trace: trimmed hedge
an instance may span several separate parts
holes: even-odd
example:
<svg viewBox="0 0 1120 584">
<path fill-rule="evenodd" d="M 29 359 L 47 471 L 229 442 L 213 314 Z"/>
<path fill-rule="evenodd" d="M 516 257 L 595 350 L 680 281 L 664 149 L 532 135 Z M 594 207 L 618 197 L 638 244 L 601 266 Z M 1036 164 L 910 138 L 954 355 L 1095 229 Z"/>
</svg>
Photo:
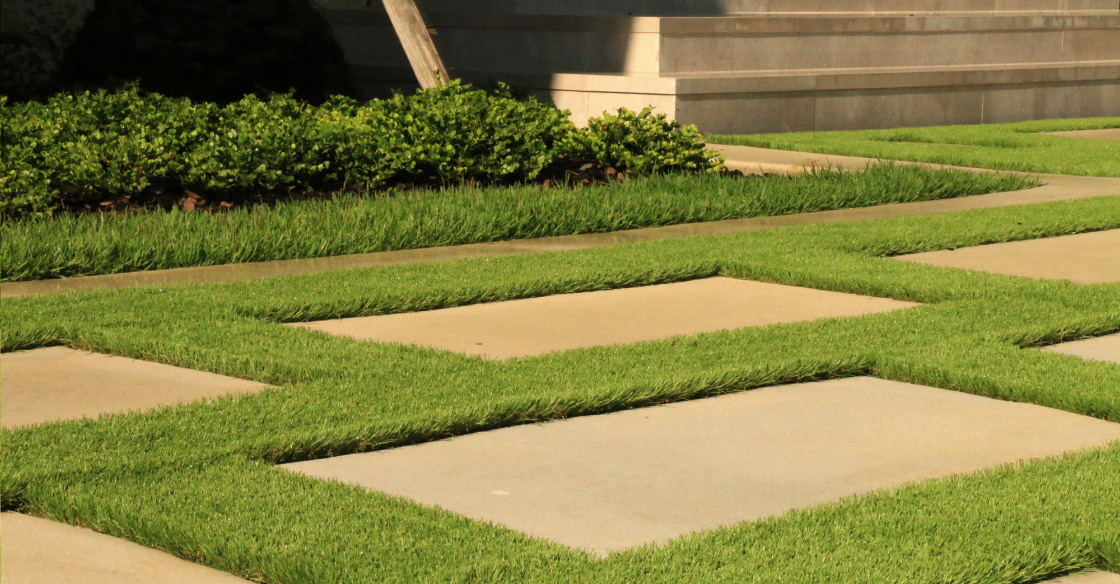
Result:
<svg viewBox="0 0 1120 584">
<path fill-rule="evenodd" d="M 565 112 L 530 98 L 517 100 L 504 85 L 487 91 L 454 82 L 436 89 L 364 103 L 340 96 L 314 107 L 289 95 L 273 95 L 267 101 L 251 95 L 225 106 L 127 89 L 111 93 L 58 94 L 45 102 L 10 104 L 0 96 L 0 214 L 5 219 L 50 215 L 62 199 L 90 202 L 130 198 L 151 188 L 231 193 L 244 196 L 262 192 L 332 190 L 348 184 L 375 190 L 396 181 L 435 177 L 446 183 L 507 183 L 531 180 L 560 158 L 597 161 L 634 175 L 713 170 L 721 164 L 717 154 L 706 150 L 695 127 L 683 127 L 647 110 L 592 120 L 590 128 L 576 129 Z"/>
</svg>

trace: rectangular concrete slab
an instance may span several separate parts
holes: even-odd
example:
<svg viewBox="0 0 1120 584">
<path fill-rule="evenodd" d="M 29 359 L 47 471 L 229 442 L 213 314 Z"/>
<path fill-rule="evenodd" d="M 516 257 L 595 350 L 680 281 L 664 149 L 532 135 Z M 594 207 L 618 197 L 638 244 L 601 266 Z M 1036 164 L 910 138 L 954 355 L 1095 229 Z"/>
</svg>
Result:
<svg viewBox="0 0 1120 584">
<path fill-rule="evenodd" d="M 1104 361 L 1120 364 L 1120 334 L 1111 335 L 1048 346 L 1044 350 L 1077 356 L 1086 359 Z"/>
<path fill-rule="evenodd" d="M 1111 129 L 1081 130 L 1072 131 L 1046 132 L 1042 133 L 1048 135 L 1066 137 L 1096 139 L 1114 141 L 1120 141 L 1120 128 L 1113 128 Z"/>
<path fill-rule="evenodd" d="M 540 355 L 555 351 L 644 341 L 675 336 L 832 317 L 853 316 L 913 307 L 914 303 L 744 280 L 719 277 L 678 283 L 595 292 L 558 295 L 421 312 L 302 323 L 291 325 L 359 339 L 414 344 L 495 359 Z"/>
<path fill-rule="evenodd" d="M 286 470 L 358 485 L 443 508 L 476 519 L 490 521 L 546 539 L 601 554 L 651 542 L 661 542 L 690 532 L 762 518 L 882 488 L 1120 441 L 1120 424 L 1027 404 L 1008 402 L 927 387 L 863 377 L 758 389 L 720 397 L 541 424 L 512 427 L 408 447 L 283 465 Z"/>
<path fill-rule="evenodd" d="M 899 256 L 894 259 L 943 267 L 949 267 L 1042 279 L 1065 280 L 1083 284 L 1120 282 L 1120 229 L 1074 235 L 1013 242 Z"/>
<path fill-rule="evenodd" d="M 1097 571 L 1087 571 L 1072 574 L 1052 580 L 1047 581 L 1047 584 L 1120 584 L 1120 574 L 1116 574 L 1111 572 Z"/>
<path fill-rule="evenodd" d="M 0 579 L 5 584 L 247 584 L 250 582 L 229 574 L 183 560 L 166 553 L 90 530 L 16 513 L 0 513 L 0 544 Z"/>
<path fill-rule="evenodd" d="M 33 350 L 0 354 L 0 423 L 4 429 L 50 421 L 95 417 L 101 414 L 140 410 L 232 394 L 257 392 L 270 386 L 261 383 L 167 365 L 59 347 L 51 347 Z"/>
</svg>

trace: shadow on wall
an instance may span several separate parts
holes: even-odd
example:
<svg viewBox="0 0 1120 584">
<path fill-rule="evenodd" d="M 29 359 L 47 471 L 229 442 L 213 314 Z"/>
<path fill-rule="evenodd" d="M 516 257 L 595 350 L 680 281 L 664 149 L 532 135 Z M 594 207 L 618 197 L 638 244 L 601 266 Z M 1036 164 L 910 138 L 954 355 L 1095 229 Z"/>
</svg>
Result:
<svg viewBox="0 0 1120 584">
<path fill-rule="evenodd" d="M 64 50 L 55 86 L 68 89 L 112 88 L 136 79 L 144 90 L 223 103 L 238 100 L 246 94 L 295 91 L 297 97 L 318 103 L 334 94 L 354 95 L 343 53 L 322 16 L 305 0 L 98 0 L 73 42 Z"/>
<path fill-rule="evenodd" d="M 726 14 L 728 0 L 416 0 L 450 75 L 468 82 L 503 81 L 515 86 L 541 88 L 550 86 L 550 75 L 568 73 L 658 73 L 659 38 L 654 24 L 640 22 L 637 17 L 664 16 L 709 16 Z M 366 97 L 386 97 L 394 90 L 411 91 L 417 87 L 414 75 L 384 11 L 381 0 L 320 0 L 336 37 L 344 49 L 357 86 Z"/>
</svg>

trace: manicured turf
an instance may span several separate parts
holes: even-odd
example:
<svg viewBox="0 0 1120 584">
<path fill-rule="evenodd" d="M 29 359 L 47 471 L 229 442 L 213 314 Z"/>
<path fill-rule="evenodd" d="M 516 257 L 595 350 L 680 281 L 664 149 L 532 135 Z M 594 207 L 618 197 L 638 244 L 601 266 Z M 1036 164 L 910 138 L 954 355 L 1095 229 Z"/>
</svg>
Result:
<svg viewBox="0 0 1120 584">
<path fill-rule="evenodd" d="M 1042 132 L 1120 127 L 1120 118 L 1088 118 L 1064 120 L 1047 120 L 1002 124 L 871 130 L 748 135 L 714 135 L 706 137 L 712 143 L 735 144 L 789 150 L 924 162 L 993 169 L 1060 174 L 1120 177 L 1120 143 L 1096 139 L 1060 137 L 1038 134 Z"/>
<path fill-rule="evenodd" d="M 258 261 L 304 258 L 595 232 L 609 232 L 636 228 L 948 198 L 1021 189 L 1038 183 L 1014 176 L 977 175 L 959 171 L 936 171 L 880 164 L 863 173 L 822 172 L 793 178 L 777 176 L 734 179 L 711 175 L 637 179 L 606 187 L 543 189 L 536 187 L 477 189 L 462 188 L 375 198 L 341 197 L 329 202 L 294 202 L 273 207 L 213 214 L 157 211 L 124 216 L 85 215 L 0 224 L 0 281 L 16 281 Z"/>
<path fill-rule="evenodd" d="M 1120 196 L 947 215 L 660 241 L 573 252 L 360 270 L 213 285 L 137 289 L 5 300 L 0 307 L 3 351 L 60 343 L 278 384 L 279 390 L 135 414 L 1 432 L 3 505 L 103 530 L 262 582 L 928 582 L 1023 583 L 1087 567 L 1120 569 L 1120 446 L 899 489 L 776 518 L 693 535 L 661 547 L 632 550 L 601 560 L 510 531 L 353 487 L 317 481 L 271 468 L 272 463 L 369 450 L 495 427 L 694 398 L 784 382 L 862 374 L 1042 405 L 1120 422 L 1120 366 L 1022 348 L 1120 330 L 1120 284 L 1084 286 L 946 269 L 889 260 L 882 256 L 1120 227 Z M 359 342 L 275 324 L 281 322 L 398 312 L 504 299 L 677 281 L 717 274 L 923 302 L 924 307 L 887 314 L 749 329 L 496 362 L 420 348 Z"/>
</svg>

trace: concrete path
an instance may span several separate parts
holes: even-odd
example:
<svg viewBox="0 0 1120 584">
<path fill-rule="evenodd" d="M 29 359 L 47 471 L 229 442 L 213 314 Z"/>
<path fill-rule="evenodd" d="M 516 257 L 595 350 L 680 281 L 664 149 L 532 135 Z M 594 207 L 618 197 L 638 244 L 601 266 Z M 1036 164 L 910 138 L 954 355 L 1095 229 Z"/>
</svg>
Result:
<svg viewBox="0 0 1120 584">
<path fill-rule="evenodd" d="M 1048 132 L 1043 132 L 1042 134 L 1054 136 L 1078 138 L 1084 138 L 1105 140 L 1114 141 L 1120 141 L 1120 128 L 1114 128 L 1112 129 L 1082 130 L 1072 131 Z"/>
<path fill-rule="evenodd" d="M 473 305 L 430 311 L 290 324 L 356 339 L 419 345 L 495 359 L 530 356 L 571 349 L 637 342 L 683 335 L 832 317 L 855 316 L 918 306 L 916 303 L 720 277 L 669 284 L 561 295 Z"/>
<path fill-rule="evenodd" d="M 1047 584 L 1120 584 L 1120 574 L 1101 571 L 1088 571 L 1073 574 L 1053 580 L 1047 581 Z"/>
<path fill-rule="evenodd" d="M 1065 343 L 1044 347 L 1043 350 L 1077 356 L 1087 359 L 1110 362 L 1120 364 L 1120 333 L 1106 336 Z"/>
<path fill-rule="evenodd" d="M 256 392 L 271 387 L 261 383 L 167 365 L 58 347 L 51 347 L 26 351 L 3 353 L 0 357 L 0 377 L 3 389 L 0 393 L 0 424 L 5 429 L 49 421 L 96 417 L 101 414 L 146 409 L 232 394 Z"/>
<path fill-rule="evenodd" d="M 1042 279 L 1065 280 L 1083 284 L 1120 282 L 1120 229 L 1064 236 L 995 244 L 899 256 L 893 259 L 930 265 L 980 271 Z"/>
<path fill-rule="evenodd" d="M 864 170 L 876 160 L 862 157 L 789 151 L 736 145 L 721 145 L 711 144 L 710 147 L 718 151 L 725 158 L 725 165 L 729 168 L 749 174 L 781 174 L 792 175 L 818 169 Z M 935 164 L 926 166 L 939 167 Z"/>
<path fill-rule="evenodd" d="M 247 580 L 210 568 L 182 560 L 166 553 L 90 530 L 16 513 L 0 513 L 0 580 L 5 584 L 250 584 Z"/>
<path fill-rule="evenodd" d="M 1120 441 L 1120 425 L 1038 406 L 996 400 L 950 391 L 863 377 L 758 389 L 725 396 L 548 423 L 507 428 L 397 449 L 282 465 L 286 470 L 360 485 L 499 524 L 600 555 L 649 542 L 661 542 L 690 532 L 762 518 L 872 490 Z"/>
<path fill-rule="evenodd" d="M 441 262 L 463 259 L 586 249 L 641 241 L 739 233 L 794 226 L 839 222 L 859 222 L 879 219 L 916 216 L 1107 196 L 1120 196 L 1120 178 L 1037 175 L 1046 184 L 1034 189 L 951 199 L 770 217 L 760 217 L 632 230 L 611 233 L 548 237 L 534 239 L 305 259 L 211 266 L 0 284 L 0 298 L 147 286 L 227 282 L 247 279 L 416 263 Z M 865 158 L 810 154 L 739 146 L 711 144 L 728 158 L 728 165 L 749 172 L 800 173 L 815 165 L 863 170 L 873 160 Z M 979 172 L 993 171 L 970 169 Z"/>
</svg>

